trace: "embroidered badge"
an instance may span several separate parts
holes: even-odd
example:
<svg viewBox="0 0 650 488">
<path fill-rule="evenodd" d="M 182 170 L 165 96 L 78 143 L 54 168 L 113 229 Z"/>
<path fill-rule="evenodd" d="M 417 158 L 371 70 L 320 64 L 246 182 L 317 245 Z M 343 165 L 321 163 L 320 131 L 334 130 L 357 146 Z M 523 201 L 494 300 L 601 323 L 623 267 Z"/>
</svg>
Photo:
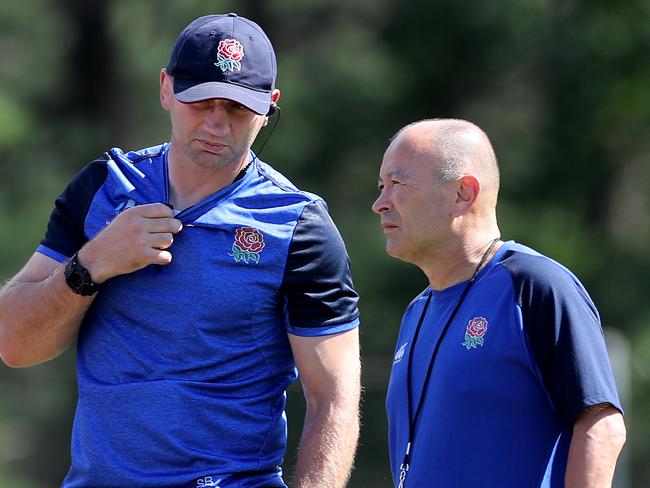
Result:
<svg viewBox="0 0 650 488">
<path fill-rule="evenodd" d="M 257 264 L 260 259 L 260 253 L 265 245 L 263 234 L 258 229 L 251 227 L 242 227 L 236 230 L 235 239 L 232 248 L 232 253 L 228 253 L 229 256 L 233 256 L 236 262 L 243 261 L 248 264 L 250 260 Z"/>
<path fill-rule="evenodd" d="M 472 348 L 477 348 L 478 345 L 483 346 L 484 342 L 484 337 L 488 328 L 488 321 L 483 317 L 476 317 L 471 320 L 468 323 L 465 334 L 465 342 L 462 343 L 468 350 Z"/>
<path fill-rule="evenodd" d="M 223 72 L 230 71 L 232 72 L 237 71 L 241 71 L 242 66 L 241 61 L 244 56 L 244 49 L 241 43 L 234 39 L 224 39 L 219 42 L 217 56 L 218 62 L 214 63 L 214 65 L 220 68 Z"/>
</svg>

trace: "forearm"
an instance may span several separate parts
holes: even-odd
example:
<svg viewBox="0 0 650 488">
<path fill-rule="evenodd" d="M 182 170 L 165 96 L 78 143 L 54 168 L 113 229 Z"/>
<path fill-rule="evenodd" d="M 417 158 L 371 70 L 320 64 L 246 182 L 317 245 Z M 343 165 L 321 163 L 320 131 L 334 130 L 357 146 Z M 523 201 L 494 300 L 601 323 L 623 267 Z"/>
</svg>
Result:
<svg viewBox="0 0 650 488">
<path fill-rule="evenodd" d="M 32 257 L 18 275 L 0 290 L 0 354 L 4 362 L 11 366 L 27 366 L 48 360 L 61 353 L 72 341 L 87 310 L 96 295 L 88 297 L 75 294 L 64 281 L 64 265 L 37 252 Z M 155 203 L 133 207 L 122 212 L 96 236 L 85 244 L 78 252 L 79 261 L 88 271 L 94 282 L 100 284 L 115 276 L 131 273 L 152 264 L 165 265 L 171 263 L 171 253 L 167 250 L 173 242 L 173 235 L 181 231 L 182 223 L 174 218 L 172 210 L 164 204 Z"/>
<path fill-rule="evenodd" d="M 320 405 L 308 405 L 299 451 L 293 488 L 340 488 L 345 486 L 349 477 L 352 467 L 359 434 L 359 394 L 353 392 L 330 401 L 324 402 Z"/>
<path fill-rule="evenodd" d="M 620 412 L 608 404 L 602 404 L 585 410 L 575 424 L 569 454 L 565 479 L 565 488 L 607 488 L 611 487 L 616 461 L 625 441 L 626 434 L 623 418 Z"/>
<path fill-rule="evenodd" d="M 60 265 L 55 271 L 42 281 L 23 281 L 15 277 L 0 290 L 0 354 L 5 363 L 13 367 L 21 367 L 36 364 L 55 357 L 65 350 L 74 338 L 83 317 L 94 297 L 82 297 L 72 292 L 65 282 L 63 274 L 64 265 Z"/>
</svg>

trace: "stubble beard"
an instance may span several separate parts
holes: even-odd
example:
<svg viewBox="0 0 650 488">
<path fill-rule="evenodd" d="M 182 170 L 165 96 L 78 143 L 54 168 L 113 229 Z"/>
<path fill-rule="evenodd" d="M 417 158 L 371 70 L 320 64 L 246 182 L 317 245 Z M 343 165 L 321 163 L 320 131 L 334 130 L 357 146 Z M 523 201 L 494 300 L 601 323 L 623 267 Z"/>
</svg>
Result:
<svg viewBox="0 0 650 488">
<path fill-rule="evenodd" d="M 199 167 L 210 170 L 220 170 L 228 168 L 242 160 L 243 154 L 228 153 L 223 155 L 212 154 L 206 151 L 194 150 L 189 144 L 186 148 L 185 153 L 192 163 Z"/>
</svg>

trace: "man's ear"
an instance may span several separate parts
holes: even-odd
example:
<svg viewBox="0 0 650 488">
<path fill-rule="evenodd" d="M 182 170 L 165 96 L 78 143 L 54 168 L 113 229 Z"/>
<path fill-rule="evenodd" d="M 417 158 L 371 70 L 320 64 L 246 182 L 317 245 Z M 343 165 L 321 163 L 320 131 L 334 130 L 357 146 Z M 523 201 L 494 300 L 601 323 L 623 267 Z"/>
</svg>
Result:
<svg viewBox="0 0 650 488">
<path fill-rule="evenodd" d="M 279 101 L 281 93 L 279 89 L 278 90 L 277 88 L 272 91 L 271 98 L 272 101 L 277 104 Z"/>
<path fill-rule="evenodd" d="M 478 198 L 480 191 L 480 182 L 475 176 L 469 175 L 464 175 L 456 181 L 456 197 L 453 208 L 453 217 L 459 217 L 467 213 L 475 204 Z"/>
<path fill-rule="evenodd" d="M 169 111 L 171 106 L 171 97 L 174 97 L 173 90 L 173 81 L 172 77 L 168 74 L 164 68 L 160 71 L 160 99 L 161 105 L 165 110 Z"/>
<path fill-rule="evenodd" d="M 280 89 L 274 89 L 271 94 L 271 107 L 268 113 L 265 115 L 264 120 L 262 125 L 263 127 L 267 126 L 269 121 L 269 117 L 271 116 L 279 110 L 278 102 L 280 97 Z"/>
</svg>

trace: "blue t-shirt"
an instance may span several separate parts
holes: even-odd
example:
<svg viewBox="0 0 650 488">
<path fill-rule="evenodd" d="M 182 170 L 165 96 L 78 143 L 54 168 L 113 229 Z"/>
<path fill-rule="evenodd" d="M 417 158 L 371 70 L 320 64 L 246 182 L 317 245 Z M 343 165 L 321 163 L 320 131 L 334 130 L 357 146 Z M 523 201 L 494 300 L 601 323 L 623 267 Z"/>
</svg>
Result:
<svg viewBox="0 0 650 488">
<path fill-rule="evenodd" d="M 72 465 L 63 485 L 67 488 L 80 487 L 283 487 L 280 466 L 286 445 L 285 388 L 298 377 L 287 335 L 318 336 L 350 330 L 358 325 L 357 295 L 352 286 L 347 252 L 321 198 L 299 190 L 284 177 L 251 155 L 246 171 L 231 184 L 175 216 L 183 222 L 183 230 L 174 236 L 171 264 L 165 266 L 151 265 L 136 272 L 112 278 L 105 282 L 81 324 L 77 344 L 78 400 L 72 434 Z M 169 144 L 126 154 L 116 148 L 81 171 L 57 200 L 46 235 L 37 251 L 64 262 L 122 211 L 135 205 L 168 201 L 167 158 Z"/>
<path fill-rule="evenodd" d="M 573 426 L 578 414 L 587 406 L 605 402 L 620 407 L 597 310 L 582 285 L 570 271 L 548 258 L 520 244 L 507 241 L 479 273 L 442 341 L 432 372 L 414 436 L 405 487 L 504 488 L 562 487 Z M 463 282 L 441 291 L 426 290 L 411 303 L 405 313 L 396 347 L 387 399 L 391 469 L 396 486 L 408 438 L 406 388 L 408 357 L 413 354 L 411 378 L 413 416 L 422 392 L 429 360 L 443 328 L 468 283 Z M 411 350 L 415 329 L 429 299 L 429 304 L 416 342 L 415 351 Z"/>
</svg>

